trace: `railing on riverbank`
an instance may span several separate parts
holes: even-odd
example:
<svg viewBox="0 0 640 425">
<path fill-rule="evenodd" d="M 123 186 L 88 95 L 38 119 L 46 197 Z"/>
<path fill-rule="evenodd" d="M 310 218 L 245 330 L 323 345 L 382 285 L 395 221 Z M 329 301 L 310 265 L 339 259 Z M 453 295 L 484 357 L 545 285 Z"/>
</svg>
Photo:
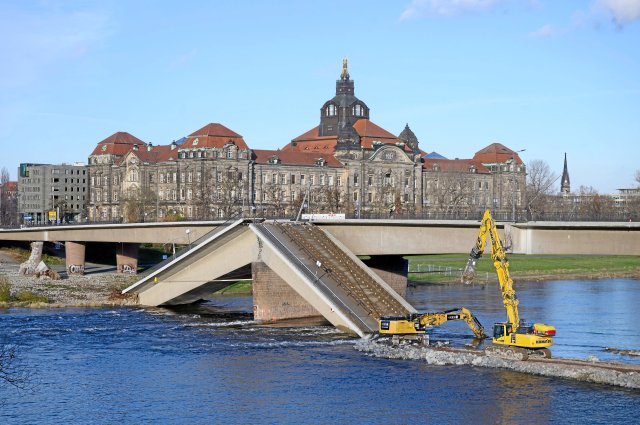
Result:
<svg viewBox="0 0 640 425">
<path fill-rule="evenodd" d="M 462 274 L 464 269 L 460 267 L 443 266 L 428 264 L 418 264 L 413 267 L 410 267 L 408 271 L 408 280 L 416 282 L 429 281 L 428 277 L 433 276 L 435 281 L 461 282 Z M 474 281 L 476 283 L 490 283 L 496 281 L 495 273 L 486 272 L 482 273 L 478 272 Z"/>
</svg>

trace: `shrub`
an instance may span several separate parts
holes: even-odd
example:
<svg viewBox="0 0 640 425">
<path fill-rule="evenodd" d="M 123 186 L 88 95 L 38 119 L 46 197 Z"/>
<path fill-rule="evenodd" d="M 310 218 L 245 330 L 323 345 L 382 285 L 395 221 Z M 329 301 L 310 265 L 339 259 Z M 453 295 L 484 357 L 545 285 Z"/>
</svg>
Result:
<svg viewBox="0 0 640 425">
<path fill-rule="evenodd" d="M 4 276 L 0 276 L 0 302 L 8 302 L 12 299 L 10 294 L 11 290 L 11 285 L 8 279 Z"/>
<path fill-rule="evenodd" d="M 35 303 L 41 302 L 42 303 L 48 303 L 48 298 L 45 296 L 37 294 L 31 291 L 26 290 L 22 290 L 17 293 L 15 297 L 17 301 Z"/>
</svg>

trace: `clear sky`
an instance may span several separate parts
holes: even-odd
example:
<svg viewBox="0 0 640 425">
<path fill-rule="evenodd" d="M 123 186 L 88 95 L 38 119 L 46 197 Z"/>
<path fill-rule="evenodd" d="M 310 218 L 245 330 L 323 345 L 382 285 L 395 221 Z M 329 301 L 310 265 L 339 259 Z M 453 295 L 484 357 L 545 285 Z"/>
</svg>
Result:
<svg viewBox="0 0 640 425">
<path fill-rule="evenodd" d="M 219 122 L 241 134 L 252 148 L 276 149 L 319 123 L 319 107 L 333 96 L 343 56 L 348 56 L 350 76 L 355 80 L 356 95 L 371 108 L 371 120 L 397 135 L 408 122 L 419 139 L 422 150 L 465 159 L 496 140 L 515 150 L 526 149 L 521 155 L 525 162 L 542 158 L 558 174 L 562 173 L 563 154 L 567 151 L 572 189 L 590 185 L 603 194 L 634 185 L 634 172 L 640 168 L 640 0 L 569 0 L 225 1 L 110 1 L 0 0 L 0 167 L 7 167 L 14 179 L 19 162 L 51 163 L 85 161 L 96 144 L 116 131 L 126 131 L 147 142 L 165 145 L 211 122 Z"/>
</svg>

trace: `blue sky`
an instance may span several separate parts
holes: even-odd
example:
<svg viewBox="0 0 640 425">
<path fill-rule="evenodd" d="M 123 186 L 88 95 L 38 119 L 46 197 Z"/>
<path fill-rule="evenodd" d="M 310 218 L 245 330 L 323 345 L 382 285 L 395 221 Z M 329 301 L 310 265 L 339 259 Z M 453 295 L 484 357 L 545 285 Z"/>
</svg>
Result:
<svg viewBox="0 0 640 425">
<path fill-rule="evenodd" d="M 634 185 L 634 172 L 640 168 L 640 0 L 529 0 L 279 1 L 0 1 L 0 147 L 0 167 L 7 167 L 14 179 L 19 162 L 85 162 L 96 143 L 117 131 L 127 131 L 147 142 L 163 145 L 190 133 L 210 122 L 220 122 L 242 135 L 251 148 L 276 149 L 319 123 L 319 107 L 333 95 L 343 56 L 347 56 L 357 95 L 371 108 L 371 120 L 397 135 L 407 122 L 418 136 L 422 150 L 465 159 L 496 140 L 521 153 L 525 162 L 540 158 L 561 174 L 563 154 L 567 151 L 572 187 L 591 186 L 603 194 Z"/>
</svg>

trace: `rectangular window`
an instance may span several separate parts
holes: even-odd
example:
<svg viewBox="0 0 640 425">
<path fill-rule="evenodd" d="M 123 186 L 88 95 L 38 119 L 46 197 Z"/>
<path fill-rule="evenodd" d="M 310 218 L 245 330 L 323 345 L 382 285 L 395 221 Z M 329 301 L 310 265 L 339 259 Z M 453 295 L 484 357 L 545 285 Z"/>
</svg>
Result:
<svg viewBox="0 0 640 425">
<path fill-rule="evenodd" d="M 341 176 L 337 176 L 336 178 L 337 186 L 342 186 L 342 181 Z"/>
<path fill-rule="evenodd" d="M 302 174 L 300 176 L 300 185 L 304 185 L 305 183 L 305 176 L 306 175 Z"/>
<path fill-rule="evenodd" d="M 291 176 L 291 184 L 295 184 L 296 177 L 293 173 Z"/>
<path fill-rule="evenodd" d="M 272 176 L 272 182 L 273 184 L 277 184 L 277 174 L 273 173 Z"/>
<path fill-rule="evenodd" d="M 314 177 L 315 177 L 314 175 L 310 175 L 309 178 L 309 184 L 313 186 L 315 184 L 314 179 L 315 181 Z"/>
<path fill-rule="evenodd" d="M 356 201 L 358 200 L 358 194 L 359 193 L 355 192 L 353 194 L 353 200 Z"/>
<path fill-rule="evenodd" d="M 359 176 L 358 174 L 354 174 L 353 176 L 353 180 L 354 186 L 358 186 L 359 184 Z"/>
<path fill-rule="evenodd" d="M 328 176 L 328 185 L 333 186 L 334 182 L 333 184 L 334 181 L 333 176 Z"/>
</svg>

